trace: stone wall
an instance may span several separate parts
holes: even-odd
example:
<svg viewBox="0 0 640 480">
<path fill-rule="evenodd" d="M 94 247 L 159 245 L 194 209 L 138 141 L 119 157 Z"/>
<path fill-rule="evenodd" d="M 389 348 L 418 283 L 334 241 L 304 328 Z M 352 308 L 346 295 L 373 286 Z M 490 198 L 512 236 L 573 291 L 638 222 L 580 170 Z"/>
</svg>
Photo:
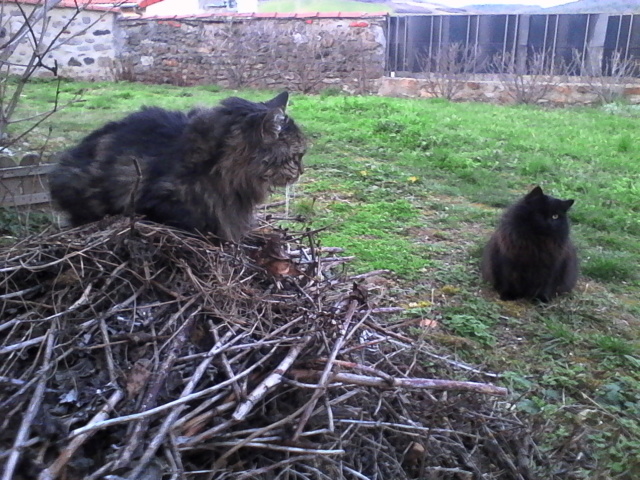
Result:
<svg viewBox="0 0 640 480">
<path fill-rule="evenodd" d="M 123 72 L 132 80 L 154 83 L 169 83 L 181 85 L 214 84 L 229 87 L 287 88 L 305 92 L 318 92 L 330 86 L 349 92 L 368 93 L 377 91 L 379 79 L 384 75 L 385 45 L 384 27 L 385 17 L 357 18 L 298 17 L 272 18 L 229 16 L 203 16 L 183 19 L 123 19 L 119 22 L 120 34 L 120 60 Z"/>
<path fill-rule="evenodd" d="M 53 43 L 53 48 L 44 56 L 44 63 L 52 67 L 57 61 L 58 75 L 75 79 L 96 80 L 109 80 L 114 78 L 114 60 L 116 53 L 113 35 L 117 14 L 100 9 L 84 9 L 79 11 L 74 8 L 53 8 L 49 13 L 43 39 L 39 42 L 41 52 Z M 7 41 L 25 23 L 24 16 L 15 3 L 5 2 L 0 20 L 0 41 Z M 8 60 L 15 66 L 11 69 L 15 73 L 20 73 L 24 70 L 19 66 L 29 64 L 33 55 L 33 44 L 29 34 Z M 35 76 L 52 76 L 53 72 L 40 67 Z M 39 22 L 31 27 L 37 36 L 42 29 L 42 24 Z M 28 15 L 34 7 L 23 3 L 22 8 Z"/>
</svg>

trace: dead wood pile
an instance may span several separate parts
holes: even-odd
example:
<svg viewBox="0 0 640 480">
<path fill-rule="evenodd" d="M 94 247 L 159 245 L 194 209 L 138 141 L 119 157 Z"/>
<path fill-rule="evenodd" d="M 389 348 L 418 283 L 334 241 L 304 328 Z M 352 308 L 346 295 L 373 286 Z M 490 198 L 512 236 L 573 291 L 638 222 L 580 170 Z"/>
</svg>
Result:
<svg viewBox="0 0 640 480">
<path fill-rule="evenodd" d="M 533 478 L 530 466 L 537 462 L 525 427 L 499 403 L 506 390 L 482 382 L 482 374 L 407 338 L 390 319 L 385 299 L 359 283 L 368 275 L 350 277 L 340 274 L 340 249 L 316 247 L 314 235 L 259 231 L 247 245 L 220 245 L 160 225 L 116 219 L 69 231 L 41 234 L 0 250 L 0 479 L 259 479 L 263 478 L 336 479 L 482 478 L 508 479 Z"/>
</svg>

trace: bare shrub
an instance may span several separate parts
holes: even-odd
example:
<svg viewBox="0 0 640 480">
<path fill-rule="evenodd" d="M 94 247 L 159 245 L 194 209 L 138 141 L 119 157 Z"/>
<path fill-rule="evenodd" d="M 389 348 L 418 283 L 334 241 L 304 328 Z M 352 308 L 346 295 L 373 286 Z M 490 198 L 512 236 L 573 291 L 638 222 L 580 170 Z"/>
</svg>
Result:
<svg viewBox="0 0 640 480">
<path fill-rule="evenodd" d="M 582 56 L 579 51 L 573 49 L 572 53 L 574 61 L 578 66 L 582 76 L 582 80 L 587 84 L 590 91 L 597 96 L 601 103 L 611 103 L 623 96 L 624 85 L 628 83 L 637 82 L 638 78 L 633 78 L 640 73 L 638 65 L 633 58 L 625 58 L 620 51 L 615 51 L 610 58 L 606 58 L 599 62 L 589 61 Z"/>
<path fill-rule="evenodd" d="M 115 82 L 132 82 L 136 79 L 133 62 L 128 58 L 121 58 L 119 59 L 115 59 L 111 64 L 111 75 Z"/>
<path fill-rule="evenodd" d="M 303 93 L 314 93 L 322 83 L 325 77 L 325 73 L 330 67 L 329 58 L 331 51 L 323 40 L 323 32 L 315 34 L 306 31 L 294 25 L 283 30 L 279 35 L 292 40 L 297 48 L 291 50 L 287 56 L 280 56 L 275 61 L 275 65 L 283 85 L 292 90 L 297 90 Z"/>
<path fill-rule="evenodd" d="M 222 53 L 220 57 L 216 59 L 220 67 L 225 73 L 229 87 L 238 88 L 249 86 L 263 86 L 264 80 L 273 74 L 267 66 L 274 64 L 276 55 L 272 47 L 277 39 L 277 33 L 269 22 L 259 22 L 249 28 L 242 28 L 242 23 L 230 19 L 217 33 L 222 36 L 222 44 L 221 51 L 230 53 Z"/>
<path fill-rule="evenodd" d="M 99 21 L 102 17 L 73 34 L 68 33 L 71 26 L 76 20 L 83 9 L 77 5 L 63 25 L 53 28 L 50 15 L 51 10 L 59 4 L 62 0 L 51 0 L 40 5 L 27 7 L 17 2 L 2 2 L 0 9 L 0 30 L 2 34 L 0 41 L 0 149 L 3 149 L 23 138 L 31 132 L 54 113 L 77 99 L 72 100 L 64 105 L 59 104 L 59 84 L 56 88 L 53 106 L 50 110 L 36 114 L 26 118 L 15 118 L 17 108 L 23 95 L 24 89 L 35 74 L 44 70 L 54 77 L 58 77 L 58 65 L 55 59 L 50 61 L 50 53 L 85 32 Z M 11 59 L 19 47 L 25 47 L 29 53 L 25 62 L 19 64 Z M 19 122 L 24 126 L 10 138 L 8 130 L 10 126 Z M 20 14 L 15 16 L 16 10 Z"/>
<path fill-rule="evenodd" d="M 495 55 L 490 64 L 489 69 L 498 76 L 500 82 L 514 102 L 520 104 L 534 104 L 546 99 L 551 92 L 566 80 L 566 74 L 570 67 L 562 59 L 554 61 L 551 52 L 539 51 L 532 51 L 524 61 L 519 61 L 516 55 L 509 52 Z"/>
<path fill-rule="evenodd" d="M 416 57 L 420 68 L 428 82 L 426 88 L 429 93 L 435 97 L 444 98 L 451 100 L 461 91 L 474 72 L 482 69 L 481 61 L 478 54 L 477 46 L 467 45 L 457 42 L 446 45 L 438 49 L 434 54 L 420 53 Z"/>
</svg>

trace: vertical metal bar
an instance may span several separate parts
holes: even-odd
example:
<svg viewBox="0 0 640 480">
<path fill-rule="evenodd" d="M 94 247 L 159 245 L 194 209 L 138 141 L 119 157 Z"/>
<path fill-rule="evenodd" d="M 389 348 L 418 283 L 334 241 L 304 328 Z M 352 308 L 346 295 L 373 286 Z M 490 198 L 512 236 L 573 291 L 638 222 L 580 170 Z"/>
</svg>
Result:
<svg viewBox="0 0 640 480">
<path fill-rule="evenodd" d="M 386 64 L 385 68 L 387 75 L 392 71 L 391 66 L 390 56 L 391 48 L 391 40 L 392 38 L 391 33 L 392 23 L 391 16 L 387 16 L 386 45 L 385 55 L 386 61 L 385 59 Z"/>
<path fill-rule="evenodd" d="M 471 15 L 468 15 L 467 18 L 467 25 L 466 32 L 465 45 L 468 49 L 469 46 L 469 44 L 471 25 Z"/>
<path fill-rule="evenodd" d="M 429 39 L 430 39 L 429 46 L 429 72 L 431 72 L 432 71 L 431 66 L 432 68 L 431 62 L 432 64 L 433 54 L 434 32 L 435 27 L 434 16 L 430 16 L 430 32 Z"/>
<path fill-rule="evenodd" d="M 439 25 L 438 32 L 438 46 L 437 55 L 439 59 L 443 58 L 443 47 L 442 43 L 443 35 L 443 17 L 441 16 L 437 16 Z M 436 65 L 436 71 L 440 70 L 440 65 Z"/>
<path fill-rule="evenodd" d="M 515 60 L 516 55 L 518 44 L 519 30 L 521 15 L 515 15 L 515 27 L 514 31 L 513 40 L 512 55 Z"/>
<path fill-rule="evenodd" d="M 480 16 L 476 14 L 476 25 L 475 46 L 475 56 L 476 60 L 478 59 L 479 45 L 479 41 L 480 21 Z"/>
<path fill-rule="evenodd" d="M 629 51 L 631 39 L 632 32 L 635 16 L 636 15 L 631 15 L 630 18 L 630 22 L 628 35 L 627 39 L 625 55 L 625 59 L 629 59 Z"/>
<path fill-rule="evenodd" d="M 550 15 L 546 15 L 545 18 L 545 26 L 543 40 L 543 45 L 542 49 L 543 55 L 545 51 L 546 53 L 546 49 L 547 37 L 548 33 L 549 19 Z"/>
<path fill-rule="evenodd" d="M 506 46 L 508 33 L 509 25 L 508 26 L 509 15 L 505 15 L 504 33 L 503 37 L 502 58 L 504 58 L 506 53 Z"/>
<path fill-rule="evenodd" d="M 408 56 L 409 47 L 408 43 L 409 35 L 409 17 L 405 17 L 404 44 L 405 45 L 404 52 L 404 61 L 403 63 L 404 71 L 409 71 L 409 67 L 407 58 Z"/>
<path fill-rule="evenodd" d="M 622 21 L 623 15 L 620 15 L 618 16 L 619 20 L 618 30 L 617 34 L 616 39 L 615 51 L 618 51 L 620 38 L 622 27 Z"/>
<path fill-rule="evenodd" d="M 560 15 L 556 15 L 556 21 L 554 33 L 552 49 L 550 71 L 552 75 L 555 71 L 555 60 L 557 44 L 557 40 L 559 25 Z"/>
<path fill-rule="evenodd" d="M 396 49 L 395 62 L 395 68 L 396 72 L 400 71 L 401 46 L 400 31 L 399 32 L 400 27 L 400 23 L 403 19 L 400 17 L 396 17 L 394 33 L 395 33 L 395 45 Z"/>
<path fill-rule="evenodd" d="M 586 59 L 587 49 L 588 51 L 589 32 L 591 20 L 591 14 L 587 14 L 587 21 L 585 31 L 585 35 L 583 41 L 581 57 L 580 75 L 584 75 L 582 70 L 585 65 Z"/>
<path fill-rule="evenodd" d="M 399 48 L 400 48 L 399 44 L 398 29 L 398 24 L 400 20 L 400 17 L 394 17 L 392 18 L 396 21 L 393 22 L 394 28 L 394 35 L 393 37 L 395 41 L 395 45 L 394 66 L 394 72 L 398 72 L 399 52 Z"/>
</svg>

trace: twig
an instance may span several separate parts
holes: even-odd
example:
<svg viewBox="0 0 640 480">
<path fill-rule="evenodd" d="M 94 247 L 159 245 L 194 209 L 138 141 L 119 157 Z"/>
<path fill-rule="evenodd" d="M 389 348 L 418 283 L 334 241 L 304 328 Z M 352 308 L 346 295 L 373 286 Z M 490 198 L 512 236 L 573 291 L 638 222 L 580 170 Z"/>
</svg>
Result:
<svg viewBox="0 0 640 480">
<path fill-rule="evenodd" d="M 67 464 L 75 452 L 95 433 L 90 431 L 72 438 L 68 445 L 63 449 L 54 463 L 40 473 L 38 480 L 52 480 L 56 478 Z M 110 397 L 102 408 L 90 421 L 87 426 L 93 425 L 102 421 L 107 418 L 110 412 L 114 410 L 116 406 L 125 396 L 123 391 L 118 389 Z"/>
<path fill-rule="evenodd" d="M 38 337 L 6 347 L 0 349 L 0 355 L 8 353 L 38 344 L 42 342 L 48 335 L 43 335 Z"/>
<path fill-rule="evenodd" d="M 176 407 L 164 420 L 158 432 L 150 443 L 141 459 L 139 460 L 138 465 L 130 475 L 132 479 L 137 478 L 144 470 L 149 462 L 155 454 L 169 431 L 184 408 L 184 403 Z M 214 345 L 208 353 L 207 357 L 198 367 L 181 393 L 180 398 L 183 398 L 191 394 L 209 366 L 214 359 L 216 354 L 223 350 L 226 342 L 232 337 L 234 330 L 230 330 L 225 336 Z"/>
<path fill-rule="evenodd" d="M 141 410 L 146 410 L 153 404 L 155 404 L 157 396 L 171 370 L 171 368 L 181 351 L 184 344 L 189 337 L 191 327 L 202 308 L 198 307 L 189 316 L 180 327 L 171 343 L 166 356 L 160 367 L 152 384 L 148 388 L 141 405 Z M 136 447 L 139 444 L 148 424 L 149 416 L 138 420 L 133 428 L 126 445 L 118 459 L 115 468 L 119 468 L 128 464 L 135 452 Z M 191 301 L 187 302 L 180 312 L 184 312 L 195 300 L 195 296 Z"/>
<path fill-rule="evenodd" d="M 488 384 L 473 382 L 434 379 L 416 378 L 395 378 L 390 386 L 388 378 L 381 378 L 345 373 L 335 373 L 329 376 L 332 383 L 338 382 L 355 385 L 384 388 L 395 387 L 414 389 L 430 389 L 441 390 L 470 391 L 484 394 L 500 396 L 506 396 L 508 392 L 507 388 L 498 387 Z M 294 370 L 289 373 L 296 379 L 313 379 L 317 378 L 322 379 L 324 372 L 304 370 Z"/>
<path fill-rule="evenodd" d="M 255 404 L 266 395 L 266 393 L 281 382 L 283 376 L 288 370 L 301 352 L 311 339 L 311 337 L 304 337 L 300 343 L 291 348 L 289 352 L 273 372 L 260 383 L 251 393 L 244 402 L 239 405 L 231 417 L 238 422 L 243 421 Z"/>
<path fill-rule="evenodd" d="M 341 349 L 348 332 L 348 329 L 358 304 L 357 300 L 352 300 L 349 305 L 339 336 L 335 343 L 325 368 L 321 375 L 318 383 L 320 387 L 313 394 L 303 414 L 292 438 L 293 441 L 297 441 L 301 434 L 313 411 L 318 400 L 325 392 L 333 366 L 333 362 Z"/>
<path fill-rule="evenodd" d="M 23 445 L 27 441 L 31 427 L 40 409 L 44 396 L 47 381 L 49 378 L 49 371 L 52 365 L 51 360 L 56 336 L 55 331 L 49 330 L 46 336 L 47 338 L 43 360 L 43 364 L 39 372 L 40 380 L 39 380 L 26 412 L 23 418 L 19 429 L 14 441 L 10 456 L 7 460 L 2 480 L 13 480 L 15 469 L 19 461 Z"/>
<path fill-rule="evenodd" d="M 205 396 L 209 396 L 213 392 L 223 389 L 239 379 L 247 376 L 261 365 L 270 356 L 265 356 L 261 361 L 257 362 L 246 370 L 237 374 L 236 377 L 226 380 L 206 389 L 194 393 L 151 409 L 138 413 L 103 421 L 94 425 L 82 427 L 72 431 L 69 436 L 76 436 L 90 431 L 102 429 L 117 425 L 139 420 L 153 416 L 175 407 Z"/>
</svg>

